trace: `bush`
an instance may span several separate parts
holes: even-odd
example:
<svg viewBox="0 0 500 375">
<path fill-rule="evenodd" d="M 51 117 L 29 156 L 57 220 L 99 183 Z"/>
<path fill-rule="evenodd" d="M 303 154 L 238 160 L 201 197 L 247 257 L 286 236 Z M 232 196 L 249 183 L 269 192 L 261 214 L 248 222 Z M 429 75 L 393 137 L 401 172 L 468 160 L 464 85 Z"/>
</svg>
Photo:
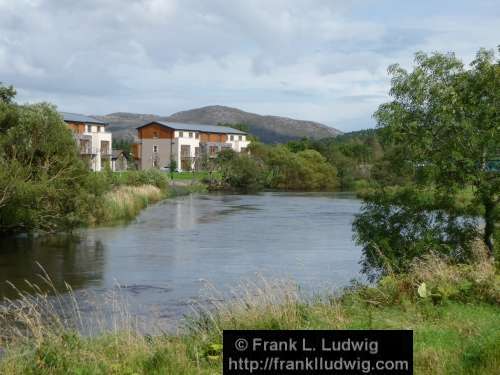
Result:
<svg viewBox="0 0 500 375">
<path fill-rule="evenodd" d="M 82 223 L 83 218 L 79 213 L 86 204 L 85 182 L 89 173 L 78 155 L 76 145 L 71 133 L 54 108 L 47 104 L 40 104 L 24 106 L 7 105 L 3 102 L 0 108 L 0 175 L 0 232 L 14 232 L 34 230 L 38 229 L 52 231 L 60 227 L 73 227 Z M 8 120 L 9 124 L 4 123 Z"/>
<path fill-rule="evenodd" d="M 380 278 L 375 286 L 354 285 L 344 298 L 354 298 L 375 306 L 401 305 L 407 303 L 429 303 L 436 304 L 451 301 L 466 303 L 486 303 L 494 305 L 500 304 L 500 279 L 496 272 L 493 261 L 485 256 L 486 251 L 484 248 L 480 250 L 483 255 L 469 264 L 456 264 L 449 258 L 432 252 L 414 260 L 410 265 L 407 273 L 399 274 L 389 274 Z M 483 247 L 477 241 L 474 246 Z"/>
<path fill-rule="evenodd" d="M 218 162 L 221 167 L 222 183 L 226 186 L 237 190 L 246 192 L 259 190 L 263 187 L 264 175 L 264 168 L 261 163 L 249 156 L 244 154 L 238 155 L 233 152 L 224 152 L 219 155 Z"/>
<path fill-rule="evenodd" d="M 269 187 L 274 188 L 288 190 L 333 190 L 337 185 L 335 168 L 327 162 L 325 158 L 318 152 L 314 150 L 307 150 L 296 153 L 291 152 L 287 147 L 282 146 L 278 146 L 269 151 L 265 162 L 269 166 L 270 172 L 268 183 Z"/>
<path fill-rule="evenodd" d="M 431 191 L 419 190 L 411 187 L 400 189 L 387 189 L 382 192 L 376 192 L 366 199 L 362 206 L 361 213 L 356 216 L 353 224 L 356 243 L 362 246 L 362 270 L 372 280 L 390 273 L 402 273 L 408 271 L 413 261 L 432 251 L 448 256 L 456 262 L 467 262 L 471 260 L 473 240 L 478 237 L 477 220 L 472 216 L 467 216 L 465 212 L 458 212 L 450 213 Z"/>
</svg>

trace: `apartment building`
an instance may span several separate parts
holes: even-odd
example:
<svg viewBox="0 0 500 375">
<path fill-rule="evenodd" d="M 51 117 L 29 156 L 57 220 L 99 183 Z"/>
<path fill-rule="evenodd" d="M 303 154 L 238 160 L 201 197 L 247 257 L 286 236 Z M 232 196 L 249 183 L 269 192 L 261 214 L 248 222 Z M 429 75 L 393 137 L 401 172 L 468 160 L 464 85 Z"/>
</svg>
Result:
<svg viewBox="0 0 500 375">
<path fill-rule="evenodd" d="M 106 123 L 94 118 L 88 116 L 65 112 L 60 112 L 60 114 L 73 132 L 74 138 L 77 143 L 81 157 L 93 171 L 101 171 L 107 163 L 111 163 L 112 149 L 112 134 L 106 131 Z"/>
<path fill-rule="evenodd" d="M 189 124 L 169 122 L 154 121 L 137 128 L 138 132 L 138 140 L 133 146 L 133 155 L 140 169 L 159 168 L 169 167 L 172 160 L 174 160 L 178 170 L 185 171 L 202 168 L 200 161 L 207 158 L 215 158 L 222 149 L 232 149 L 237 152 L 244 152 L 248 146 L 247 133 L 233 128 L 213 125 Z"/>
</svg>

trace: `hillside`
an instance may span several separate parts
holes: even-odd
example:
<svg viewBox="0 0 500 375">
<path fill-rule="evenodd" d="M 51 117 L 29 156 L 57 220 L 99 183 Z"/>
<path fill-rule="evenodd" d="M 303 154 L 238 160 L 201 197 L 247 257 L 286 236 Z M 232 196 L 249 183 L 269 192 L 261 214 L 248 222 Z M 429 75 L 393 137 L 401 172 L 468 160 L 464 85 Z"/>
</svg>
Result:
<svg viewBox="0 0 500 375">
<path fill-rule="evenodd" d="M 234 108 L 222 106 L 209 106 L 176 113 L 170 116 L 161 116 L 150 114 L 116 113 L 103 116 L 93 116 L 109 123 L 109 129 L 116 138 L 129 138 L 135 136 L 135 128 L 149 121 L 157 120 L 190 123 L 210 124 L 215 125 L 221 123 L 243 123 L 248 125 L 251 134 L 258 137 L 262 142 L 269 143 L 285 142 L 290 140 L 304 138 L 304 137 L 317 139 L 335 136 L 343 133 L 338 130 L 320 123 L 309 121 L 299 120 L 276 116 L 264 116 L 247 112 Z"/>
</svg>

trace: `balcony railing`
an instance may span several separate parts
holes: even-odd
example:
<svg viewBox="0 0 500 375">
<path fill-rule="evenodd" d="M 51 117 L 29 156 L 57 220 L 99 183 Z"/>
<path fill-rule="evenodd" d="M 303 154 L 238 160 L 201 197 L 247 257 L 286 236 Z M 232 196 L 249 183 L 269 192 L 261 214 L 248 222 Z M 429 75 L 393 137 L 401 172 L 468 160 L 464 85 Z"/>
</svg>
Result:
<svg viewBox="0 0 500 375">
<path fill-rule="evenodd" d="M 92 152 L 92 148 L 90 146 L 88 147 L 81 147 L 79 148 L 80 152 L 80 154 L 85 155 L 94 155 L 95 153 L 96 152 Z"/>
</svg>

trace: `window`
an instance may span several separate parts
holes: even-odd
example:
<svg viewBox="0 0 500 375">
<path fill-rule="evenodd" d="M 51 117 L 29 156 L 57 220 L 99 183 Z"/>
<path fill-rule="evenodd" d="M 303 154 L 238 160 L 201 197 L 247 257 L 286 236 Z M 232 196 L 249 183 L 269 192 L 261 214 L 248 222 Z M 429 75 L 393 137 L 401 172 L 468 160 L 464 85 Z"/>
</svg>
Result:
<svg viewBox="0 0 500 375">
<path fill-rule="evenodd" d="M 230 140 L 233 141 L 234 141 L 234 135 L 230 135 Z"/>
<path fill-rule="evenodd" d="M 182 138 L 184 136 L 182 131 L 179 132 L 179 137 Z"/>
<path fill-rule="evenodd" d="M 153 148 L 153 152 L 156 153 L 158 152 L 158 145 L 154 145 Z"/>
<path fill-rule="evenodd" d="M 209 155 L 211 156 L 215 156 L 217 154 L 218 150 L 218 146 L 209 146 Z"/>
<path fill-rule="evenodd" d="M 111 154 L 110 149 L 110 142 L 108 141 L 101 141 L 101 145 L 100 152 L 102 155 L 109 155 Z"/>
<path fill-rule="evenodd" d="M 91 132 L 91 125 L 87 125 L 87 132 Z"/>
<path fill-rule="evenodd" d="M 154 131 L 153 134 L 153 138 L 157 139 L 158 137 L 159 139 L 159 135 L 157 131 Z"/>
<path fill-rule="evenodd" d="M 240 135 L 239 138 L 240 141 L 244 138 Z"/>
<path fill-rule="evenodd" d="M 189 132 L 189 138 L 193 138 L 193 133 L 191 132 Z"/>
<path fill-rule="evenodd" d="M 184 158 L 189 158 L 190 156 L 190 145 L 181 145 L 181 157 Z"/>
<path fill-rule="evenodd" d="M 199 133 L 195 133 L 195 138 L 198 139 L 199 139 Z"/>
</svg>

